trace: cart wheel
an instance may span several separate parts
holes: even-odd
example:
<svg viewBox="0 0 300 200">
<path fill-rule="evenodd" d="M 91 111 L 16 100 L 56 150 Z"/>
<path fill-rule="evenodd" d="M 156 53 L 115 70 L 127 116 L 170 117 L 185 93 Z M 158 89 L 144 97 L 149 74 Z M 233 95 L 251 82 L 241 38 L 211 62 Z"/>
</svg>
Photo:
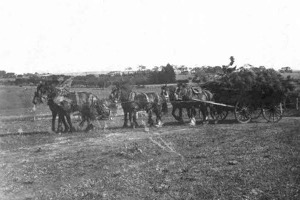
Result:
<svg viewBox="0 0 300 200">
<path fill-rule="evenodd" d="M 218 107 L 215 109 L 211 110 L 210 114 L 212 118 L 213 119 L 217 121 L 222 121 L 222 120 L 226 119 L 226 118 L 228 114 L 228 110 Z"/>
<path fill-rule="evenodd" d="M 235 117 L 239 123 L 248 123 L 251 119 L 251 114 L 249 104 L 246 104 L 248 103 L 238 101 L 235 106 Z"/>
<path fill-rule="evenodd" d="M 281 120 L 282 118 L 283 113 L 282 104 L 280 103 L 276 105 L 273 104 L 268 106 L 264 106 L 262 110 L 263 117 L 269 122 L 275 123 Z"/>
</svg>

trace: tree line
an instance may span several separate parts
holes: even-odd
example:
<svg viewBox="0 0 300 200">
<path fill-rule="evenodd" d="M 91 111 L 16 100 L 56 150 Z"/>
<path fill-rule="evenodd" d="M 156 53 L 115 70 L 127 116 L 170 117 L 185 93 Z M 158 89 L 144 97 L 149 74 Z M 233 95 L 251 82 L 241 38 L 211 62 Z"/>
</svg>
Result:
<svg viewBox="0 0 300 200">
<path fill-rule="evenodd" d="M 189 70 L 191 74 L 188 78 L 181 80 L 176 80 L 176 75 L 175 70 L 179 71 L 181 74 L 185 74 L 188 68 L 184 66 L 177 67 L 168 63 L 167 65 L 159 67 L 155 67 L 151 70 L 146 70 L 146 67 L 141 65 L 137 71 L 128 71 L 133 69 L 128 67 L 127 72 L 111 74 L 101 74 L 99 75 L 89 74 L 82 76 L 74 76 L 72 84 L 73 87 L 91 87 L 106 88 L 117 83 L 127 83 L 131 85 L 166 84 L 180 82 L 192 82 L 201 84 L 213 81 L 220 80 L 227 83 L 229 87 L 236 87 L 236 86 L 245 88 L 255 82 L 255 85 L 259 85 L 259 80 L 262 84 L 267 82 L 274 85 L 273 80 L 277 80 L 277 76 L 280 77 L 280 73 L 289 73 L 293 71 L 288 67 L 281 68 L 279 72 L 272 69 L 268 70 L 262 66 L 257 68 L 249 64 L 239 68 L 235 64 L 235 58 L 231 56 L 227 65 L 217 66 L 210 66 L 196 67 Z M 36 73 L 24 78 L 17 76 L 15 80 L 10 80 L 2 83 L 2 84 L 13 85 L 36 85 L 41 82 L 52 81 L 60 83 L 69 78 L 71 76 L 61 75 L 53 75 L 49 74 L 46 76 L 40 76 Z M 273 77 L 269 80 L 265 81 L 256 77 L 261 77 L 261 74 L 269 74 L 265 77 Z M 0 75 L 3 77 L 11 76 L 13 74 L 1 71 Z M 288 77 L 289 81 L 300 81 L 298 80 L 293 80 Z M 255 81 L 253 77 L 255 73 L 259 73 L 255 75 Z M 281 77 L 280 82 L 284 79 Z"/>
<path fill-rule="evenodd" d="M 165 66 L 161 66 L 161 69 L 153 70 L 146 70 L 143 68 L 137 71 L 131 73 L 115 74 L 114 75 L 108 74 L 99 74 L 101 75 L 88 74 L 84 76 L 75 76 L 73 79 L 72 86 L 77 87 L 94 87 L 105 88 L 118 82 L 125 82 L 132 85 L 140 85 L 157 84 L 161 84 L 176 83 L 176 75 L 173 67 L 170 63 Z M 60 75 L 56 75 L 38 76 L 37 74 L 33 74 L 25 78 L 21 78 L 16 77 L 15 81 L 8 81 L 1 83 L 8 85 L 20 85 L 18 86 L 27 85 L 36 85 L 42 82 L 58 82 L 56 83 L 62 82 L 72 76 Z"/>
</svg>

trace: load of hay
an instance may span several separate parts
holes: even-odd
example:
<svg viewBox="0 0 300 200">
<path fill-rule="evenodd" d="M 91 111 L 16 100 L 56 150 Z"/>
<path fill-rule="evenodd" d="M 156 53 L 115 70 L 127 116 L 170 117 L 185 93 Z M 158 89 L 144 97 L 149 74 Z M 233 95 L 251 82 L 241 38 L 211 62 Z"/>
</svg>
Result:
<svg viewBox="0 0 300 200">
<path fill-rule="evenodd" d="M 264 67 L 252 67 L 250 68 L 239 68 L 239 69 L 224 75 L 217 80 L 205 83 L 202 87 L 206 88 L 214 93 L 217 101 L 232 102 L 236 101 L 239 97 L 254 99 L 258 101 L 277 103 L 281 102 L 286 96 L 286 94 L 294 89 L 293 85 L 287 80 L 283 78 L 281 74 L 273 69 L 267 69 Z"/>
</svg>

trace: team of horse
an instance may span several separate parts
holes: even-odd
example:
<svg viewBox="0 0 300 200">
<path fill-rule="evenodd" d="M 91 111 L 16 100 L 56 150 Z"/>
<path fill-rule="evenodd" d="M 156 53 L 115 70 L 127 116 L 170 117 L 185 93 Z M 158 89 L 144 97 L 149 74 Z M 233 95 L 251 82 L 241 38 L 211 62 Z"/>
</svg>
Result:
<svg viewBox="0 0 300 200">
<path fill-rule="evenodd" d="M 195 118 L 197 110 L 202 113 L 203 119 L 203 123 L 207 123 L 210 111 L 214 109 L 211 104 L 204 103 L 207 101 L 213 101 L 213 94 L 205 89 L 191 87 L 187 85 L 179 84 L 177 86 L 163 86 L 161 92 L 162 93 L 152 92 L 138 92 L 133 90 L 131 86 L 126 85 L 117 85 L 112 89 L 108 98 L 106 99 L 100 99 L 95 95 L 89 92 L 70 92 L 64 88 L 60 88 L 50 84 L 44 83 L 38 85 L 36 92 L 34 93 L 33 104 L 35 105 L 47 102 L 48 105 L 52 113 L 52 131 L 56 131 L 55 126 L 56 117 L 58 116 L 58 127 L 57 131 L 62 131 L 62 123 L 64 126 L 64 131 L 71 132 L 74 130 L 71 118 L 71 114 L 78 111 L 82 119 L 78 126 L 82 127 L 86 121 L 88 123 L 86 131 L 90 130 L 93 126 L 91 121 L 98 120 L 110 119 L 111 108 L 120 102 L 124 115 L 124 120 L 123 127 L 130 127 L 134 128 L 138 127 L 137 118 L 137 113 L 140 111 L 145 111 L 148 115 L 148 124 L 151 126 L 161 127 L 163 124 L 162 119 L 162 115 L 168 112 L 168 108 L 167 103 L 170 102 L 172 106 L 172 114 L 177 121 L 183 122 L 182 113 L 183 109 L 186 110 L 190 121 L 190 125 L 194 126 L 196 121 Z M 155 122 L 152 118 L 153 112 L 156 117 Z M 177 110 L 179 110 L 179 115 L 175 115 Z"/>
<path fill-rule="evenodd" d="M 146 111 L 148 114 L 148 121 L 149 125 L 154 125 L 158 127 L 162 127 L 162 113 L 167 112 L 167 105 L 166 107 L 167 102 L 162 98 L 162 96 L 155 92 L 139 93 L 132 90 L 129 86 L 125 85 L 117 86 L 113 88 L 109 98 L 114 102 L 120 102 L 124 113 L 124 122 L 123 127 L 128 127 L 128 117 L 129 119 L 130 125 L 134 128 L 138 126 L 137 119 L 137 111 Z M 156 116 L 156 123 L 155 125 L 152 116 L 153 112 Z"/>
<path fill-rule="evenodd" d="M 87 131 L 94 126 L 90 122 L 97 119 L 104 119 L 109 118 L 110 114 L 110 109 L 108 108 L 112 105 L 109 100 L 104 99 L 100 99 L 95 95 L 89 92 L 71 92 L 60 89 L 50 84 L 41 84 L 37 86 L 37 90 L 34 95 L 33 104 L 36 105 L 42 103 L 47 102 L 48 105 L 52 113 L 52 131 L 55 131 L 55 123 L 56 117 L 58 114 L 58 128 L 57 132 L 61 130 L 61 124 L 63 123 L 65 127 L 65 131 L 71 132 L 74 130 L 71 119 L 71 113 L 78 112 L 80 113 L 82 119 L 79 125 L 81 127 L 87 122 L 86 132 Z M 67 123 L 65 122 L 65 118 L 67 119 Z"/>
<path fill-rule="evenodd" d="M 199 111 L 199 115 L 202 114 L 203 122 L 203 123 L 207 123 L 210 113 L 211 110 L 214 109 L 212 105 L 204 102 L 209 101 L 213 101 L 213 94 L 207 90 L 203 90 L 205 89 L 191 87 L 187 85 L 183 84 L 179 84 L 177 87 L 171 86 L 168 88 L 169 98 L 172 105 L 172 114 L 175 119 L 180 122 L 183 122 L 182 113 L 182 109 L 186 109 L 188 117 L 189 117 L 191 126 L 194 126 L 196 122 L 195 118 L 197 111 L 198 109 Z M 179 115 L 176 115 L 176 110 L 179 110 Z"/>
</svg>

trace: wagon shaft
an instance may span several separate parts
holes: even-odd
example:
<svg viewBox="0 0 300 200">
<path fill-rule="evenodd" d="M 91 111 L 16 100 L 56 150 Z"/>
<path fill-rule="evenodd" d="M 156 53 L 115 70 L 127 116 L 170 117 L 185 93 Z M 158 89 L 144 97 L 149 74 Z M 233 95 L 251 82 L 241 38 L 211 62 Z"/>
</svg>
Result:
<svg viewBox="0 0 300 200">
<path fill-rule="evenodd" d="M 234 108 L 234 106 L 220 103 L 217 103 L 213 101 L 207 101 L 196 99 L 191 99 L 194 101 L 202 102 L 203 103 L 207 103 L 220 106 Z"/>
</svg>

